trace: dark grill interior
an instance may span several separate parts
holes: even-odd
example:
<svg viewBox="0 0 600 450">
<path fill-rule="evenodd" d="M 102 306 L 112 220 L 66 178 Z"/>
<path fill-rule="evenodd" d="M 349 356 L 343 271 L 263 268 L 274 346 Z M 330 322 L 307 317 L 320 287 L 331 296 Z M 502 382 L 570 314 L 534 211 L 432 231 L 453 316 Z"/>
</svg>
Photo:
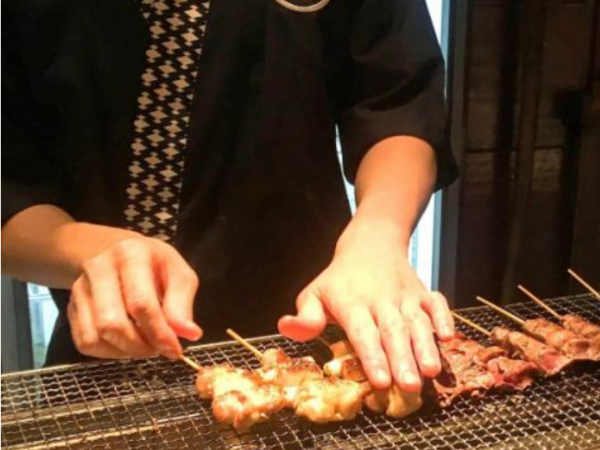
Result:
<svg viewBox="0 0 600 450">
<path fill-rule="evenodd" d="M 462 399 L 446 410 L 428 408 L 402 421 L 368 413 L 363 414 L 355 421 L 339 425 L 316 426 L 298 419 L 290 412 L 281 413 L 267 423 L 254 427 L 252 432 L 238 434 L 230 427 L 218 424 L 213 420 L 209 402 L 200 400 L 195 393 L 193 372 L 184 364 L 156 358 L 140 362 L 111 362 L 94 365 L 69 366 L 1 376 L 2 448 L 11 449 L 200 449 L 392 449 L 561 449 L 570 450 L 600 448 L 600 370 L 598 365 L 582 366 L 551 380 L 539 380 L 532 388 L 521 394 L 494 393 L 483 399 Z M 201 364 L 231 363 L 240 366 L 257 367 L 257 361 L 236 343 L 225 343 L 198 347 L 189 350 L 189 355 Z M 600 302 L 587 295 L 549 300 L 549 304 L 562 313 L 573 312 L 600 324 Z M 293 355 L 312 354 L 323 360 L 327 353 L 320 343 L 296 344 L 277 336 L 253 340 L 261 349 L 277 344 Z M 488 329 L 501 324 L 513 326 L 485 307 L 463 310 L 463 315 Z M 548 316 L 531 302 L 511 306 L 512 311 L 525 317 Z M 459 329 L 475 339 L 486 341 L 482 335 L 459 324 Z"/>
</svg>

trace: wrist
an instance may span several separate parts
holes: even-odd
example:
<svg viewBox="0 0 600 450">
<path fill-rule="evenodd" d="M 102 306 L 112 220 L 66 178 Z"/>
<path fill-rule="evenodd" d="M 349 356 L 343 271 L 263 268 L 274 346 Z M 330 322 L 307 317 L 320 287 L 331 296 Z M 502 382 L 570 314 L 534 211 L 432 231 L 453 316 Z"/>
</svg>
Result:
<svg viewBox="0 0 600 450">
<path fill-rule="evenodd" d="M 144 237 L 141 234 L 131 231 L 114 227 L 93 224 L 82 222 L 73 222 L 60 226 L 57 230 L 55 236 L 55 247 L 63 255 L 63 259 L 74 280 L 81 274 L 83 264 L 88 260 L 99 254 L 115 243 L 127 239 Z"/>
<path fill-rule="evenodd" d="M 348 225 L 338 240 L 336 247 L 336 254 L 342 253 L 356 244 L 361 242 L 365 245 L 379 245 L 384 247 L 397 255 L 402 255 L 408 258 L 408 248 L 411 236 L 411 232 L 394 221 L 388 218 L 371 216 L 357 212 Z"/>
</svg>

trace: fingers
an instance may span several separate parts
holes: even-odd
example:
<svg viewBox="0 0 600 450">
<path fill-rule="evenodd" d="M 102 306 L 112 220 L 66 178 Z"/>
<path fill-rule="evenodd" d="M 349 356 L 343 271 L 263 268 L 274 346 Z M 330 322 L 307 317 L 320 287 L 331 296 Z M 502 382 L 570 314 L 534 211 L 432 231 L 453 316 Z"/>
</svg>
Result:
<svg viewBox="0 0 600 450">
<path fill-rule="evenodd" d="M 387 356 L 391 373 L 396 383 L 404 390 L 410 392 L 417 392 L 421 390 L 422 384 L 417 365 L 413 352 L 411 344 L 411 336 L 408 327 L 396 306 L 391 303 L 385 303 L 377 309 L 376 316 L 377 323 L 381 337 L 382 344 Z"/>
<path fill-rule="evenodd" d="M 145 342 L 162 354 L 172 359 L 180 357 L 182 353 L 182 349 L 176 335 L 167 322 L 162 312 L 156 287 L 153 256 L 150 250 L 146 247 L 132 241 L 125 246 L 121 247 L 118 266 L 123 299 L 119 304 L 122 306 L 112 305 L 115 309 L 129 315 L 133 319 Z M 125 341 L 129 344 L 134 344 L 137 333 L 136 329 L 132 325 L 132 329 L 127 328 Z M 100 281 L 95 281 L 91 286 L 98 285 L 96 297 L 99 300 L 109 287 L 100 285 Z M 107 279 L 101 282 L 107 283 Z M 103 302 L 109 302 L 108 298 Z M 114 282 L 113 277 L 109 278 Z M 124 302 L 125 308 L 122 307 Z"/>
<path fill-rule="evenodd" d="M 417 298 L 405 298 L 402 303 L 401 310 L 404 319 L 408 325 L 411 337 L 413 352 L 416 358 L 420 370 L 423 375 L 431 378 L 437 376 L 441 370 L 441 364 L 437 347 L 433 335 L 433 330 L 431 321 L 428 316 L 421 307 L 421 301 Z"/>
<path fill-rule="evenodd" d="M 85 279 L 89 284 L 91 297 L 94 301 L 90 303 L 95 330 L 101 340 L 110 344 L 124 353 L 137 358 L 145 357 L 156 353 L 152 347 L 144 340 L 127 314 L 121 290 L 121 285 L 116 265 L 108 253 L 88 261 L 84 266 L 84 273 Z"/>
<path fill-rule="evenodd" d="M 278 328 L 281 334 L 291 339 L 303 342 L 314 338 L 320 334 L 325 327 L 327 320 L 323 305 L 321 301 L 313 291 L 305 290 L 299 296 L 297 302 L 298 313 L 294 316 L 289 315 L 281 318 L 278 323 Z"/>
<path fill-rule="evenodd" d="M 100 339 L 96 330 L 90 305 L 90 301 L 89 286 L 84 286 L 85 283 L 81 279 L 73 286 L 71 298 L 67 308 L 67 316 L 70 324 L 73 341 L 76 347 L 81 354 L 94 357 L 108 359 L 123 359 L 128 357 L 128 356 L 110 344 L 105 342 Z"/>
<path fill-rule="evenodd" d="M 443 340 L 450 339 L 454 334 L 454 321 L 446 299 L 440 292 L 432 292 L 429 294 L 424 296 L 422 300 L 422 306 L 429 316 L 439 338 Z"/>
<path fill-rule="evenodd" d="M 194 314 L 193 304 L 199 285 L 199 281 L 197 275 L 174 249 L 169 249 L 166 253 L 162 255 L 164 295 L 162 307 L 166 321 L 171 328 L 177 335 L 191 341 L 195 341 L 201 338 L 203 333 L 202 330 L 193 320 Z"/>
<path fill-rule="evenodd" d="M 332 311 L 344 329 L 362 364 L 365 372 L 370 381 L 376 389 L 383 389 L 389 387 L 392 379 L 390 373 L 387 357 L 382 347 L 380 334 L 371 314 L 367 308 L 359 304 L 348 304 L 340 311 Z"/>
</svg>

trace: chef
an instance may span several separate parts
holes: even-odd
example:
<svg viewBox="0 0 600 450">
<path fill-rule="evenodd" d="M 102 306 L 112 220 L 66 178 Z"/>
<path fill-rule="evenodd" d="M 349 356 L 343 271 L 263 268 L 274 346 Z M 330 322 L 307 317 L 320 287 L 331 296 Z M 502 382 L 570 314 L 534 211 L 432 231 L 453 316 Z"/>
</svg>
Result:
<svg viewBox="0 0 600 450">
<path fill-rule="evenodd" d="M 338 323 L 346 331 L 376 388 L 396 383 L 408 390 L 420 390 L 423 378 L 438 374 L 440 362 L 434 339 L 453 335 L 453 322 L 443 295 L 428 292 L 407 261 L 409 238 L 433 191 L 452 182 L 457 172 L 447 144 L 444 107 L 444 64 L 424 0 L 15 0 L 3 4 L 2 272 L 23 280 L 50 286 L 60 313 L 49 348 L 47 365 L 93 358 L 143 358 L 158 354 L 174 359 L 181 356 L 182 342 L 224 340 L 227 326 L 248 337 L 277 331 L 300 342 L 316 337 L 327 323 Z M 341 173 L 356 186 L 358 207 L 352 217 Z M 335 148 L 340 140 L 342 167 Z"/>
</svg>

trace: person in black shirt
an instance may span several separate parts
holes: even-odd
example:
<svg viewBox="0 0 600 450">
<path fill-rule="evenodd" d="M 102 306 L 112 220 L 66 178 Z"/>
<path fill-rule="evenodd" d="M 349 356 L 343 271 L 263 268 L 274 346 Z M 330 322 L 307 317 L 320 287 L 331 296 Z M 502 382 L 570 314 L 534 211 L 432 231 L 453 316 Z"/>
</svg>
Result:
<svg viewBox="0 0 600 450">
<path fill-rule="evenodd" d="M 375 387 L 387 387 L 393 380 L 407 390 L 419 390 L 422 376 L 434 376 L 441 368 L 432 330 L 442 339 L 453 334 L 453 321 L 442 295 L 428 292 L 408 263 L 409 238 L 432 192 L 452 182 L 457 170 L 447 143 L 444 106 L 444 65 L 424 0 L 302 0 L 294 8 L 281 0 L 15 0 L 3 4 L 3 88 L 2 249 L 3 273 L 51 287 L 59 313 L 46 364 L 71 362 L 89 358 L 141 358 L 159 354 L 178 359 L 183 349 L 179 340 L 222 340 L 228 326 L 247 336 L 279 332 L 295 340 L 315 338 L 329 321 L 344 327 Z M 356 185 L 358 210 L 351 216 L 336 148 L 339 134 L 346 178 Z"/>
</svg>

